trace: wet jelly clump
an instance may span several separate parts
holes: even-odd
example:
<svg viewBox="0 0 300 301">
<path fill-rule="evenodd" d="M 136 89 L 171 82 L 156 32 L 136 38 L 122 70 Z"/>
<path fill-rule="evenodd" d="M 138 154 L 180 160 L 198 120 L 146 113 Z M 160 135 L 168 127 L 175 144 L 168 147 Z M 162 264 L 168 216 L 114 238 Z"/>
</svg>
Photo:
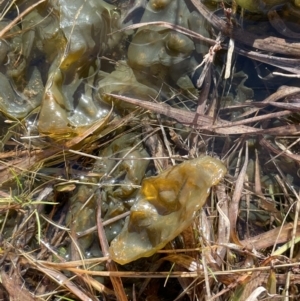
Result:
<svg viewBox="0 0 300 301">
<path fill-rule="evenodd" d="M 113 260 L 121 264 L 125 264 L 142 257 L 149 257 L 162 248 L 191 224 L 197 210 L 201 208 L 205 202 L 211 187 L 216 184 L 222 179 L 226 172 L 226 168 L 221 161 L 207 156 L 185 162 L 165 171 L 159 175 L 154 177 L 150 177 L 142 181 L 142 186 L 131 209 L 130 216 L 126 219 L 125 224 L 121 232 L 112 242 L 110 248 L 110 255 Z"/>
</svg>

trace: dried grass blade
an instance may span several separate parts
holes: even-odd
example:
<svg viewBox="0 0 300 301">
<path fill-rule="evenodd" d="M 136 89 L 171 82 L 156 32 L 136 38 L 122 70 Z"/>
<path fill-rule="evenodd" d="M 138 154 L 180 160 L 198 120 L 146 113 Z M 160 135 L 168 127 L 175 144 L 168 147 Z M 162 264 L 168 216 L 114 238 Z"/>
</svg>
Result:
<svg viewBox="0 0 300 301">
<path fill-rule="evenodd" d="M 42 165 L 44 162 L 46 160 L 62 151 L 63 147 L 67 148 L 71 148 L 80 144 L 84 139 L 88 139 L 88 137 L 97 131 L 105 127 L 111 115 L 112 109 L 109 114 L 102 120 L 98 121 L 80 135 L 79 135 L 72 139 L 66 142 L 64 146 L 58 146 L 56 147 L 52 146 L 52 148 L 41 151 L 40 150 L 31 152 L 29 156 L 24 157 L 7 162 L 0 161 L 0 164 L 3 165 L 2 170 L 0 173 L 0 183 L 4 183 L 12 179 L 16 175 L 20 175 L 23 171 L 26 172 L 31 169 L 38 164 Z"/>
<path fill-rule="evenodd" d="M 82 260 L 63 262 L 53 262 L 40 260 L 37 262 L 43 266 L 57 269 L 58 270 L 62 270 L 70 268 L 75 268 L 83 265 L 83 261 Z M 97 265 L 95 264 L 100 264 L 106 261 L 107 261 L 108 257 L 102 257 L 98 258 L 89 258 L 84 260 L 84 262 L 86 265 L 90 264 Z"/>
<path fill-rule="evenodd" d="M 77 145 L 89 136 L 93 134 L 93 133 L 102 129 L 106 126 L 110 118 L 113 111 L 113 106 L 110 111 L 105 118 L 95 122 L 95 123 L 81 134 L 70 140 L 65 143 L 65 147 L 68 148 L 70 148 L 76 145 Z"/>
<path fill-rule="evenodd" d="M 160 26 L 174 30 L 178 32 L 186 35 L 198 40 L 206 42 L 211 45 L 215 45 L 216 41 L 203 36 L 200 34 L 179 25 L 174 24 L 172 23 L 161 21 L 153 21 L 155 22 L 150 22 L 140 23 L 132 25 L 130 25 L 120 30 L 119 30 L 115 32 L 130 30 L 137 29 L 143 27 L 150 27 L 155 25 Z"/>
<path fill-rule="evenodd" d="M 25 151 L 11 151 L 0 153 L 0 159 L 14 158 L 16 157 L 20 158 L 18 159 L 19 161 L 21 157 L 26 157 L 28 154 L 28 150 L 23 150 Z M 44 151 L 40 150 L 34 150 L 35 154 L 38 154 Z M 0 170 L 2 169 L 0 166 Z"/>
<path fill-rule="evenodd" d="M 115 296 L 115 292 L 110 289 L 109 289 L 104 285 L 90 276 L 86 275 L 85 274 L 86 280 L 93 288 L 99 292 L 109 296 Z"/>
<path fill-rule="evenodd" d="M 180 266 L 191 272 L 202 270 L 203 267 L 199 265 L 199 262 L 192 257 L 184 254 L 171 254 L 173 255 L 169 255 L 162 258 L 162 260 L 167 260 Z"/>
<path fill-rule="evenodd" d="M 146 101 L 141 100 L 115 94 L 106 94 L 108 95 L 127 102 L 155 112 L 161 114 L 162 114 L 171 118 L 173 118 L 182 123 L 187 123 L 192 124 L 194 119 L 196 118 L 195 113 L 193 113 L 189 111 L 177 109 L 163 103 L 157 103 Z M 197 125 L 200 126 L 211 125 L 213 119 L 204 115 L 198 115 L 197 121 Z"/>
<path fill-rule="evenodd" d="M 51 268 L 43 266 L 41 263 L 43 261 L 39 261 L 32 257 L 30 255 L 26 253 L 22 253 L 23 257 L 23 261 L 24 260 L 26 264 L 30 264 L 31 267 L 36 269 L 40 271 L 55 281 L 58 285 L 63 286 L 69 289 L 72 293 L 83 301 L 90 301 L 92 300 L 96 301 L 96 299 L 94 298 L 89 297 L 84 293 L 69 279 L 63 274 Z M 75 270 L 74 268 L 75 272 L 76 274 L 76 268 Z"/>
<path fill-rule="evenodd" d="M 230 234 L 231 240 L 235 243 L 239 245 L 241 245 L 241 244 L 237 235 L 236 228 L 237 216 L 238 218 L 239 212 L 239 205 L 242 193 L 244 181 L 248 164 L 248 144 L 246 141 L 244 163 L 242 168 L 237 178 L 231 202 L 230 201 L 229 210 L 230 230 Z"/>
<path fill-rule="evenodd" d="M 261 146 L 268 148 L 271 151 L 278 155 L 280 155 L 285 156 L 298 162 L 300 162 L 300 155 L 290 153 L 290 152 L 280 150 L 276 148 L 270 143 L 265 139 L 263 138 L 261 138 L 259 142 Z"/>
<path fill-rule="evenodd" d="M 197 81 L 197 87 L 202 88 L 199 94 L 198 101 L 197 109 L 196 112 L 201 115 L 204 115 L 207 101 L 211 85 L 212 77 L 211 72 L 212 62 L 208 61 L 207 61 L 205 65 L 202 73 L 201 76 L 204 75 L 202 83 L 200 80 L 200 77 Z"/>
<path fill-rule="evenodd" d="M 103 271 L 92 271 L 80 269 L 71 268 L 67 270 L 76 273 L 87 274 L 91 275 L 108 277 L 113 276 L 113 277 L 136 278 L 156 278 L 154 279 L 170 277 L 171 278 L 176 278 L 180 277 L 185 278 L 196 278 L 203 277 L 203 271 L 191 272 L 181 272 L 173 271 L 171 275 L 169 271 L 153 272 L 148 272 L 126 271 L 119 271 L 115 272 Z M 220 271 L 214 271 L 214 275 L 220 279 L 219 275 L 220 276 L 224 276 L 228 278 L 228 277 L 232 275 L 240 275 L 243 273 L 255 270 L 260 271 L 269 271 L 271 267 L 267 266 L 262 266 L 254 268 L 244 268 L 232 270 Z M 272 267 L 275 269 L 280 269 L 290 267 L 299 267 L 299 262 L 294 262 L 292 263 L 288 263 L 273 265 Z M 283 277 L 281 283 L 284 283 L 285 279 L 285 274 Z M 298 276 L 296 280 L 300 281 L 300 276 Z M 245 250 L 242 246 L 240 250 Z M 227 281 L 224 279 L 224 284 Z"/>
<path fill-rule="evenodd" d="M 276 11 L 277 10 L 270 10 L 267 15 L 270 23 L 273 27 L 275 29 L 281 34 L 286 37 L 295 39 L 299 39 L 300 38 L 300 34 L 296 32 L 293 31 L 286 26 L 284 22 Z"/>
<path fill-rule="evenodd" d="M 260 196 L 263 196 L 261 184 L 261 180 L 260 165 L 258 154 L 258 152 L 256 148 L 255 150 L 255 193 Z"/>
<path fill-rule="evenodd" d="M 0 39 L 3 38 L 6 33 L 20 20 L 27 14 L 31 11 L 37 6 L 42 3 L 46 1 L 47 0 L 41 0 L 34 4 L 33 4 L 25 10 L 6 26 L 0 31 Z"/>
<path fill-rule="evenodd" d="M 268 120 L 269 119 L 282 117 L 288 115 L 292 113 L 290 110 L 283 110 L 285 111 L 280 111 L 278 112 L 266 114 L 259 116 L 252 117 L 238 121 L 231 122 L 227 122 L 222 124 L 223 127 L 234 127 L 246 124 L 251 123 Z M 214 129 L 218 127 L 216 126 L 211 127 Z M 256 129 L 259 130 L 261 129 Z"/>
<path fill-rule="evenodd" d="M 109 248 L 106 236 L 102 222 L 101 215 L 101 192 L 97 200 L 97 223 L 98 235 L 102 251 L 105 257 L 109 255 L 108 247 Z M 115 277 L 111 276 L 110 278 L 118 301 L 126 301 L 128 300 L 125 292 L 124 289 L 121 278 L 117 276 Z M 107 267 L 108 271 L 112 271 L 116 272 L 118 271 L 116 265 L 112 260 L 108 259 L 107 263 Z"/>
<path fill-rule="evenodd" d="M 292 239 L 293 224 L 291 223 L 287 223 L 289 224 L 286 224 L 258 235 L 245 240 L 240 241 L 244 247 L 250 250 L 254 248 L 258 250 L 267 248 L 274 245 L 275 243 L 278 244 L 284 243 Z M 298 221 L 296 233 L 298 237 L 300 234 L 300 224 Z"/>
<path fill-rule="evenodd" d="M 224 184 L 218 184 L 216 188 L 216 192 L 218 200 L 217 206 L 217 210 L 219 214 L 218 233 L 218 238 L 217 242 L 220 244 L 225 243 L 229 243 L 230 235 L 230 230 L 229 209 L 229 198 L 226 192 L 226 188 Z M 223 246 L 219 246 L 216 251 L 218 256 L 217 256 L 216 260 L 217 264 L 221 266 L 222 263 L 226 253 L 226 248 Z"/>
<path fill-rule="evenodd" d="M 230 77 L 232 65 L 233 55 L 235 44 L 234 40 L 232 39 L 229 40 L 229 45 L 227 53 L 226 65 L 224 79 L 229 79 Z"/>
<path fill-rule="evenodd" d="M 272 106 L 284 109 L 294 112 L 299 112 L 300 110 L 300 104 L 298 103 L 284 103 L 270 102 L 269 105 L 273 105 Z"/>
<path fill-rule="evenodd" d="M 292 124 L 291 125 L 287 125 L 273 128 L 267 129 L 258 129 L 257 134 L 273 135 L 274 136 L 287 135 L 291 136 L 292 135 L 299 135 L 300 131 L 300 125 L 296 125 Z"/>
<path fill-rule="evenodd" d="M 268 104 L 276 101 L 282 98 L 300 93 L 300 88 L 298 87 L 285 87 L 277 91 L 262 101 L 261 104 Z M 257 112 L 260 109 L 253 108 L 242 114 L 237 118 L 244 118 L 244 117 Z"/>
<path fill-rule="evenodd" d="M 215 261 L 212 257 L 212 256 L 209 243 L 212 239 L 210 231 L 212 229 L 212 225 L 208 219 L 206 214 L 202 207 L 200 218 L 200 225 L 201 229 L 199 229 L 201 234 L 199 238 L 199 242 L 202 249 L 202 264 L 203 268 L 204 278 L 205 288 L 204 286 L 205 293 L 209 300 L 211 297 L 211 285 L 210 276 L 212 276 L 216 281 L 216 278 L 213 273 L 213 268 L 212 270 L 209 266 L 209 262 L 210 263 L 214 265 Z"/>
<path fill-rule="evenodd" d="M 212 131 L 218 134 L 223 134 L 227 135 L 234 134 L 253 134 L 260 133 L 266 130 L 257 129 L 250 127 L 241 125 L 239 126 L 230 126 L 226 127 L 226 125 L 230 124 L 229 122 L 219 119 L 217 124 L 213 125 L 213 118 L 195 113 L 185 110 L 174 108 L 166 104 L 160 103 L 155 103 L 132 98 L 115 94 L 105 94 L 113 97 L 155 112 L 166 116 L 174 119 L 183 124 L 202 130 Z"/>
<path fill-rule="evenodd" d="M 19 175 L 23 172 L 26 172 L 31 169 L 37 164 L 41 164 L 45 161 L 44 160 L 52 156 L 60 150 L 54 148 L 53 149 L 49 149 L 41 152 L 35 153 L 35 151 L 31 152 L 30 151 L 31 156 L 24 157 L 19 159 L 15 159 L 8 162 L 0 161 L 0 163 L 3 167 L 1 172 L 0 173 L 0 183 L 2 184 L 9 181 Z"/>
<path fill-rule="evenodd" d="M 276 107 L 286 109 L 290 111 L 294 110 L 295 111 L 299 111 L 300 109 L 300 105 L 296 103 L 285 103 L 279 102 L 281 103 L 275 102 L 262 103 L 260 102 L 252 102 L 248 104 L 250 105 L 244 105 L 244 107 L 248 106 L 249 107 L 264 108 L 270 105 Z M 243 106 L 242 104 L 241 108 Z"/>
<path fill-rule="evenodd" d="M 9 277 L 3 269 L 1 272 L 1 282 L 7 291 L 9 295 L 10 300 L 12 301 L 16 301 L 20 300 L 25 301 L 35 301 L 39 299 L 34 296 L 21 284 L 21 279 L 14 273 L 10 276 Z"/>
<path fill-rule="evenodd" d="M 275 67 L 277 67 L 289 72 L 299 75 L 300 73 L 300 61 L 299 59 L 295 59 L 282 57 L 273 56 L 256 52 L 257 51 L 248 51 L 235 47 L 235 52 L 239 54 L 252 59 L 260 62 L 269 64 Z"/>
<path fill-rule="evenodd" d="M 58 285 L 61 285 L 67 287 L 72 293 L 83 301 L 89 301 L 94 300 L 94 301 L 98 300 L 96 298 L 92 298 L 88 296 L 83 292 L 71 281 L 63 274 L 57 271 L 47 268 L 43 267 L 38 264 L 37 263 L 36 268 L 57 282 Z"/>
<path fill-rule="evenodd" d="M 214 121 L 212 117 L 207 116 L 188 111 L 175 108 L 163 103 L 155 103 L 132 98 L 115 94 L 106 94 L 108 95 L 127 102 L 166 116 L 172 118 L 185 125 L 193 127 L 199 130 L 205 130 L 224 135 L 247 134 L 258 134 L 281 135 L 295 135 L 300 130 L 300 126 L 296 125 L 290 125 L 267 129 L 263 129 L 255 128 L 243 125 L 243 123 L 259 121 L 260 120 L 264 120 L 267 117 L 259 116 L 254 118 L 241 121 L 229 122 L 221 119 L 217 119 L 217 123 L 213 124 Z M 267 118 L 275 118 L 289 114 L 291 111 L 283 111 L 270 114 Z M 300 92 L 300 88 L 298 88 Z"/>
<path fill-rule="evenodd" d="M 145 145 L 148 149 L 149 150 L 152 157 L 152 158 L 156 158 L 160 157 L 162 159 L 157 159 L 153 160 L 157 173 L 159 173 L 168 168 L 168 155 L 163 145 L 163 144 L 162 140 L 158 134 L 151 125 L 147 124 L 143 124 L 143 135 L 144 139 L 143 140 Z M 171 140 L 172 138 L 171 129 L 169 129 L 169 133 L 171 136 Z"/>
<path fill-rule="evenodd" d="M 294 188 L 295 187 L 291 187 L 294 194 L 297 200 L 296 203 L 295 217 L 294 220 L 292 234 L 290 250 L 290 255 L 289 257 L 291 261 L 293 260 L 295 253 L 294 255 L 294 250 L 296 241 L 297 227 L 299 218 L 300 204 L 300 200 L 299 193 L 296 192 Z M 289 301 L 289 293 L 291 288 L 290 287 L 290 282 L 292 274 L 291 275 L 291 270 L 289 270 L 287 275 L 285 287 L 285 300 Z"/>
</svg>

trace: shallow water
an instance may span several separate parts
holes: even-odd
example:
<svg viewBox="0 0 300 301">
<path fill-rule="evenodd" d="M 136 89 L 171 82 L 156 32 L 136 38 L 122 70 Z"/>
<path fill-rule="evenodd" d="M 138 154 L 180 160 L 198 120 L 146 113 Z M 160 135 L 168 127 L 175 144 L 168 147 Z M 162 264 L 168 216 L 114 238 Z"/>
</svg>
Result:
<svg viewBox="0 0 300 301">
<path fill-rule="evenodd" d="M 230 77 L 225 81 L 224 72 L 227 55 L 228 37 L 221 38 L 222 49 L 217 52 L 212 63 L 199 66 L 212 48 L 210 42 L 202 42 L 186 33 L 186 28 L 214 42 L 218 33 L 194 7 L 190 1 L 176 0 L 147 0 L 107 1 L 54 0 L 45 2 L 26 15 L 21 22 L 6 31 L 0 42 L 0 110 L 2 159 L 1 172 L 11 160 L 30 157 L 22 170 L 9 171 L 3 177 L 3 194 L 11 197 L 14 202 L 39 200 L 38 192 L 47 186 L 49 181 L 53 191 L 46 197 L 47 201 L 58 204 L 37 207 L 40 212 L 69 229 L 70 236 L 49 224 L 42 238 L 47 238 L 61 256 L 73 260 L 102 256 L 97 235 L 93 230 L 82 236 L 75 234 L 95 227 L 97 200 L 102 197 L 102 217 L 105 222 L 128 211 L 145 193 L 139 190 L 143 179 L 160 174 L 165 170 L 184 161 L 206 154 L 222 159 L 228 169 L 227 180 L 234 183 L 245 156 L 238 154 L 248 140 L 249 148 L 246 188 L 254 192 L 255 180 L 255 161 L 259 161 L 263 194 L 281 204 L 284 213 L 289 209 L 284 202 L 283 190 L 300 186 L 298 159 L 299 147 L 293 135 L 273 136 L 263 134 L 248 136 L 215 134 L 212 129 L 200 130 L 187 126 L 163 114 L 148 111 L 107 94 L 115 94 L 157 103 L 166 103 L 173 108 L 205 114 L 216 121 L 219 115 L 224 121 L 237 121 L 249 108 L 247 104 L 264 100 L 278 90 L 279 86 L 299 87 L 299 78 L 284 77 L 273 72 L 286 72 L 276 67 L 234 53 Z M 299 43 L 299 38 L 285 36 L 278 26 L 284 24 L 295 34 L 299 25 L 299 8 L 291 1 L 283 5 L 276 6 L 276 14 L 268 15 L 269 7 L 265 7 L 258 13 L 245 11 L 243 17 L 240 10 L 232 18 L 232 24 L 258 36 L 270 35 Z M 150 250 L 141 250 L 138 255 L 125 252 L 125 259 L 114 254 L 116 262 L 127 263 L 143 255 L 150 256 L 172 239 L 173 234 L 161 240 L 153 232 L 161 230 L 154 224 L 170 212 L 163 212 L 150 218 L 141 209 L 130 226 L 122 219 L 105 227 L 107 239 L 109 243 L 121 232 L 140 237 L 147 233 L 151 242 Z M 257 128 L 270 128 L 299 122 L 299 113 L 250 124 Z M 10 211 L 7 218 L 2 214 L 0 223 L 6 222 L 7 227 L 3 235 L 7 240 L 12 234 L 16 214 L 20 225 L 23 212 L 19 207 Z M 0 22 L 0 30 L 4 28 L 19 14 L 14 5 Z M 224 12 L 217 1 L 205 1 L 208 7 L 225 21 Z M 187 214 L 193 217 L 199 206 L 182 213 L 182 217 L 172 223 L 168 230 L 178 223 L 188 225 L 191 221 L 183 222 Z M 253 113 L 261 115 L 281 111 L 272 105 Z M 38 248 L 36 237 L 30 235 L 25 244 L 31 249 Z M 199 79 L 207 70 L 210 65 L 210 84 L 204 81 L 199 86 Z M 285 97 L 283 103 L 298 103 L 299 93 Z M 274 158 L 277 153 L 259 143 L 265 138 L 282 156 Z M 181 187 L 186 186 L 179 183 L 167 191 L 168 198 Z M 19 1 L 21 12 L 35 1 Z M 205 196 L 201 201 L 202 206 L 214 182 L 206 185 Z M 143 269 L 143 265 L 138 261 L 127 268 Z M 244 50 L 251 48 L 236 40 L 236 46 Z M 263 222 L 273 221 L 271 215 L 263 213 Z M 163 26 L 158 24 L 138 25 L 146 22 L 168 22 Z M 149 197 L 160 209 L 166 204 L 156 204 L 159 198 Z M 284 184 L 278 182 L 278 173 L 285 180 Z M 184 210 L 188 197 L 180 203 Z M 190 185 L 191 193 L 198 190 Z M 151 265 L 151 257 L 144 262 Z M 181 27 L 171 28 L 174 24 Z M 255 217 L 252 223 L 260 219 Z"/>
</svg>

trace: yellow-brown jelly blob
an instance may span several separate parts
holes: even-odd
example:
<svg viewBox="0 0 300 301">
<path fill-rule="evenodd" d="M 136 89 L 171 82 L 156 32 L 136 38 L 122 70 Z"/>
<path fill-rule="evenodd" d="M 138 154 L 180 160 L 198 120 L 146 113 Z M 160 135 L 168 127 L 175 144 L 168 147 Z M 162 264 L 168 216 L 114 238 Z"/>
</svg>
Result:
<svg viewBox="0 0 300 301">
<path fill-rule="evenodd" d="M 169 5 L 172 0 L 150 0 L 149 3 L 150 7 L 155 10 L 158 10 L 163 9 Z"/>
<path fill-rule="evenodd" d="M 167 48 L 176 52 L 188 55 L 189 54 L 195 49 L 193 41 L 185 35 L 174 32 L 170 32 L 167 39 L 166 44 Z"/>
<path fill-rule="evenodd" d="M 165 171 L 158 176 L 145 179 L 137 196 L 135 204 L 132 206 L 130 216 L 126 219 L 125 224 L 121 232 L 112 242 L 110 248 L 110 255 L 113 260 L 121 264 L 125 264 L 142 257 L 148 257 L 154 254 L 158 250 L 162 248 L 191 224 L 197 210 L 201 208 L 205 202 L 210 190 L 211 186 L 215 185 L 222 179 L 226 172 L 226 169 L 222 162 L 209 156 L 206 156 L 185 162 Z"/>
<path fill-rule="evenodd" d="M 265 12 L 277 5 L 285 4 L 288 1 L 284 0 L 236 0 L 236 3 L 243 8 L 252 12 Z"/>
<path fill-rule="evenodd" d="M 109 104 L 113 102 L 115 106 L 119 108 L 126 109 L 135 109 L 136 106 L 131 105 L 112 97 L 105 95 L 107 93 L 111 93 L 129 96 L 143 99 L 150 100 L 157 97 L 157 91 L 154 89 L 139 82 L 138 81 L 133 70 L 129 67 L 125 61 L 119 61 L 115 68 L 115 71 L 109 74 L 102 72 L 97 75 L 101 78 L 100 79 L 97 85 L 97 90 L 98 92 L 96 98 L 97 98 Z"/>
</svg>

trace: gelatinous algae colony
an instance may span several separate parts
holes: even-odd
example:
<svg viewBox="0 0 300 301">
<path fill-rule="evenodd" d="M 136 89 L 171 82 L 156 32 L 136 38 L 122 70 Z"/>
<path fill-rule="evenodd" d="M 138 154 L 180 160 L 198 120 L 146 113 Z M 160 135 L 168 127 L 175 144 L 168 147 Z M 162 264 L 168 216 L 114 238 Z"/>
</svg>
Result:
<svg viewBox="0 0 300 301">
<path fill-rule="evenodd" d="M 38 5 L 36 0 L 0 0 L 0 9 L 3 14 L 0 20 L 0 120 L 1 127 L 0 196 L 1 259 L 4 267 L 1 274 L 17 275 L 23 288 L 40 287 L 35 293 L 45 296 L 52 293 L 74 299 L 73 284 L 90 296 L 83 300 L 96 300 L 95 291 L 105 295 L 99 299 L 116 300 L 115 292 L 110 291 L 114 281 L 105 276 L 112 271 L 106 250 L 109 245 L 111 258 L 124 266 L 117 266 L 123 272 L 147 272 L 154 261 L 162 264 L 156 271 L 169 270 L 171 262 L 176 268 L 191 272 L 192 266 L 184 264 L 178 258 L 190 258 L 189 263 L 199 263 L 201 255 L 210 264 L 217 261 L 216 270 L 239 268 L 246 262 L 244 254 L 231 256 L 230 244 L 234 233 L 244 240 L 243 222 L 266 231 L 295 220 L 289 214 L 296 200 L 293 189 L 299 190 L 299 70 L 299 31 L 300 21 L 299 0 L 246 0 L 226 1 L 214 0 L 46 0 Z M 228 178 L 215 189 L 207 210 L 196 211 L 204 205 L 211 188 L 224 176 L 225 168 L 220 161 L 202 154 L 211 154 L 222 159 L 229 171 Z M 59 276 L 43 285 L 45 262 L 51 262 L 50 268 Z M 150 256 L 167 245 L 185 253 Z M 164 291 L 163 296 L 152 297 L 145 293 L 138 300 L 175 300 Z M 195 286 L 195 296 L 186 297 L 194 300 L 203 295 L 202 277 Z M 222 284 L 235 286 L 239 281 L 231 273 Z M 188 292 L 186 284 L 176 282 L 176 293 Z M 267 244 L 257 250 L 267 256 L 272 252 Z M 231 63 L 226 51 L 234 41 L 234 52 Z M 124 282 L 126 293 L 132 290 L 132 283 L 128 277 Z M 139 278 L 134 280 L 137 291 L 144 286 Z M 216 296 L 216 289 L 226 288 L 218 282 L 211 292 Z M 72 261 L 63 266 L 54 267 L 57 261 L 64 264 L 65 260 Z M 203 252 L 193 251 L 203 242 Z M 204 271 L 197 265 L 197 278 Z M 226 253 L 234 260 L 227 265 Z M 234 2 L 243 7 L 235 10 Z M 253 250 L 251 239 L 246 245 Z M 151 292 L 155 283 L 146 288 Z M 288 242 L 286 236 L 280 243 Z M 34 261 L 35 267 L 27 269 Z M 103 225 L 103 231 L 95 228 Z M 19 264 L 11 264 L 15 259 Z"/>
<path fill-rule="evenodd" d="M 126 220 L 125 225 L 120 234 L 111 242 L 110 251 L 110 255 L 113 260 L 121 264 L 125 264 L 142 257 L 147 257 L 152 255 L 158 250 L 162 249 L 169 241 L 173 239 L 191 224 L 197 210 L 201 208 L 205 202 L 210 190 L 211 186 L 215 185 L 221 180 L 227 170 L 220 161 L 211 157 L 206 156 L 182 163 L 166 171 L 155 177 L 151 177 L 143 180 L 142 185 L 134 204 L 131 208 L 130 215 Z"/>
<path fill-rule="evenodd" d="M 285 0 L 259 0 L 261 1 L 253 0 L 236 0 L 236 3 L 242 7 L 252 12 L 266 12 L 278 5 L 282 5 L 287 3 L 287 1 Z M 300 3 L 298 0 L 294 0 L 290 2 L 294 2 L 294 5 L 300 7 Z"/>
</svg>

